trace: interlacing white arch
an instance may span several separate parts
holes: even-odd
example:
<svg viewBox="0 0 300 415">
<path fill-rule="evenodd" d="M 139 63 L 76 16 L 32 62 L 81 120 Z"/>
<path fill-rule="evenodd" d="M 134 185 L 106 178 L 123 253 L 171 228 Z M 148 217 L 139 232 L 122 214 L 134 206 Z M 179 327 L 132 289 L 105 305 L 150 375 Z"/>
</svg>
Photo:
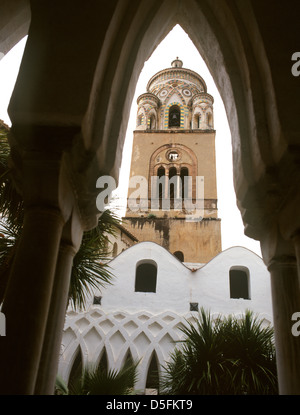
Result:
<svg viewBox="0 0 300 415">
<path fill-rule="evenodd" d="M 139 361 L 138 372 L 138 379 L 135 390 L 141 391 L 145 390 L 149 367 L 154 352 L 157 358 L 159 375 L 161 376 L 165 365 L 175 347 L 180 347 L 180 343 L 175 343 L 183 339 L 183 334 L 180 329 L 187 321 L 192 322 L 197 313 L 189 313 L 182 316 L 169 311 L 158 314 L 141 311 L 131 314 L 127 312 L 118 311 L 106 313 L 98 306 L 92 306 L 86 313 L 79 313 L 71 312 L 67 314 L 62 344 L 59 369 L 59 374 L 67 382 L 78 351 L 81 350 L 83 367 L 98 365 L 105 350 L 107 357 L 108 369 L 120 370 L 125 361 L 129 350 L 134 361 Z M 262 316 L 265 324 L 270 324 L 270 316 Z M 213 314 L 212 319 L 218 318 L 218 314 Z"/>
</svg>

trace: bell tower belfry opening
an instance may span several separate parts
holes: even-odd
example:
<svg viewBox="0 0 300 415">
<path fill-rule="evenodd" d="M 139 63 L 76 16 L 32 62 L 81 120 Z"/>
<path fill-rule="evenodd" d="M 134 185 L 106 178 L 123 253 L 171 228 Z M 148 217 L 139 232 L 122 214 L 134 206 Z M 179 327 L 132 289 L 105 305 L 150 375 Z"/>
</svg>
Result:
<svg viewBox="0 0 300 415">
<path fill-rule="evenodd" d="M 180 252 L 185 262 L 196 263 L 206 263 L 221 252 L 221 227 L 217 212 L 217 199 L 215 145 L 215 134 L 213 116 L 213 98 L 207 91 L 206 83 L 199 74 L 183 67 L 183 62 L 178 57 L 171 63 L 171 67 L 156 73 L 148 82 L 146 92 L 137 98 L 137 121 L 133 139 L 132 156 L 125 226 L 141 241 L 153 241 L 163 246 L 173 254 Z M 133 210 L 131 201 L 139 192 L 138 200 Z"/>
</svg>

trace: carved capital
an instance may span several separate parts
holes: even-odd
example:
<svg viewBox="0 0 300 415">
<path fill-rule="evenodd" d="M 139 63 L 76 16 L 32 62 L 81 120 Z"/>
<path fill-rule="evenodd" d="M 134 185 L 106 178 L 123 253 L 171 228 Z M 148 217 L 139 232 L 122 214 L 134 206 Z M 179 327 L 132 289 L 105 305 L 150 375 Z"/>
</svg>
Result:
<svg viewBox="0 0 300 415">
<path fill-rule="evenodd" d="M 270 272 L 275 266 L 282 266 L 280 267 L 289 266 L 297 266 L 296 259 L 296 255 L 294 245 L 292 240 L 285 240 L 282 236 L 279 230 L 278 226 L 273 226 L 269 231 L 265 233 L 261 241 L 261 246 L 263 259 Z"/>
</svg>

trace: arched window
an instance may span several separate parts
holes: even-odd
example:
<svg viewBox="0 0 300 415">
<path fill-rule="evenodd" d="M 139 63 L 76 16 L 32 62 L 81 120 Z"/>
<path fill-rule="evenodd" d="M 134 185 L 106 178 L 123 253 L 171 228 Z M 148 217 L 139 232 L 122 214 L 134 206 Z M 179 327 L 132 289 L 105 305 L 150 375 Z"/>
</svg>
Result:
<svg viewBox="0 0 300 415">
<path fill-rule="evenodd" d="M 128 349 L 127 353 L 126 353 L 124 361 L 124 365 L 128 365 L 129 366 L 134 364 L 134 362 L 130 349 Z"/>
<path fill-rule="evenodd" d="M 250 299 L 250 284 L 249 271 L 246 267 L 236 268 L 235 267 L 230 269 L 229 273 L 230 293 L 230 298 L 237 299 L 241 298 L 244 299 Z"/>
<path fill-rule="evenodd" d="M 160 179 L 165 177 L 165 168 L 163 167 L 159 167 L 158 171 L 157 169 L 158 183 L 158 191 L 156 190 L 155 194 L 157 195 L 158 192 L 159 204 L 159 209 L 162 209 L 162 199 L 164 194 L 164 190 L 165 186 L 164 179 Z"/>
<path fill-rule="evenodd" d="M 176 186 L 176 180 L 171 178 L 176 178 L 177 174 L 177 170 L 175 167 L 171 167 L 169 170 L 169 189 L 170 207 L 172 209 L 174 209 L 174 197 L 175 199 L 177 189 L 175 188 Z"/>
<path fill-rule="evenodd" d="M 156 129 L 156 120 L 154 114 L 151 114 L 150 118 L 149 119 L 149 129 Z"/>
<path fill-rule="evenodd" d="M 175 256 L 182 262 L 184 262 L 184 255 L 182 251 L 175 251 L 174 253 L 174 257 Z"/>
<path fill-rule="evenodd" d="M 169 110 L 169 128 L 172 127 L 180 127 L 180 107 L 176 105 L 173 105 Z"/>
<path fill-rule="evenodd" d="M 128 368 L 133 366 L 134 365 L 134 361 L 132 355 L 130 351 L 130 349 L 129 348 L 125 356 L 124 363 L 122 364 L 122 368 Z M 133 389 L 134 387 L 134 379 L 132 378 L 133 379 L 128 379 L 128 382 L 132 383 L 128 385 L 129 387 Z"/>
<path fill-rule="evenodd" d="M 207 121 L 207 127 L 209 128 L 213 128 L 212 114 L 211 113 L 207 113 L 206 117 Z"/>
<path fill-rule="evenodd" d="M 200 129 L 201 118 L 201 114 L 200 113 L 196 113 L 194 116 L 194 121 L 193 128 L 196 129 Z"/>
<path fill-rule="evenodd" d="M 69 377 L 68 384 L 68 388 L 73 387 L 79 382 L 82 375 L 83 366 L 82 363 L 82 358 L 81 349 L 79 348 L 76 353 L 76 356 L 73 363 L 71 371 Z"/>
<path fill-rule="evenodd" d="M 135 286 L 135 292 L 151 292 L 155 293 L 156 291 L 157 277 L 157 266 L 155 262 L 153 261 L 146 261 L 148 262 L 143 262 L 137 265 L 136 271 Z"/>
<path fill-rule="evenodd" d="M 181 196 L 183 199 L 187 196 L 188 197 L 189 195 L 185 195 L 185 177 L 189 176 L 189 171 L 187 167 L 183 167 L 180 172 L 181 184 Z"/>
<path fill-rule="evenodd" d="M 137 126 L 138 126 L 142 125 L 143 121 L 143 114 L 139 114 L 137 118 Z"/>
<path fill-rule="evenodd" d="M 159 389 L 159 377 L 158 362 L 157 357 L 155 352 L 153 352 L 150 363 L 147 376 L 146 385 L 146 389 Z"/>
<path fill-rule="evenodd" d="M 168 160 L 172 162 L 175 161 L 177 161 L 179 158 L 179 153 L 175 150 L 171 151 L 168 154 Z"/>
<path fill-rule="evenodd" d="M 99 371 L 103 373 L 107 373 L 108 371 L 108 362 L 107 355 L 105 347 L 104 347 L 101 358 L 98 365 L 98 371 Z"/>
</svg>

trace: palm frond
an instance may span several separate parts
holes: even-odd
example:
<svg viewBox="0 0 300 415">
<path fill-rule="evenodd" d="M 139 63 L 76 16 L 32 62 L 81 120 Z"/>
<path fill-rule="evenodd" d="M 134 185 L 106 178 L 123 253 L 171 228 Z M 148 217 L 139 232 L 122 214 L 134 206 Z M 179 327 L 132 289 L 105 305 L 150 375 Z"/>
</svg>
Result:
<svg viewBox="0 0 300 415">
<path fill-rule="evenodd" d="M 69 394 L 74 395 L 126 395 L 133 394 L 134 389 L 137 379 L 137 367 L 139 362 L 135 362 L 127 361 L 119 371 L 115 370 L 106 371 L 105 368 L 90 366 L 84 369 L 81 377 L 71 385 L 69 385 Z"/>
<path fill-rule="evenodd" d="M 110 236 L 115 234 L 117 227 L 120 223 L 120 219 L 109 210 L 105 210 L 99 220 L 96 228 L 84 233 L 80 249 L 74 257 L 69 294 L 69 302 L 76 308 L 82 309 L 85 305 L 87 297 L 93 288 L 98 288 L 107 284 L 111 283 L 112 275 L 108 265 L 106 264 L 109 254 L 107 246 Z M 24 217 L 24 205 L 22 197 L 17 191 L 12 176 L 12 172 L 9 165 L 10 149 L 8 141 L 9 129 L 0 124 L 0 216 L 3 219 L 0 224 L 0 304 L 3 299 L 4 293 L 7 283 L 10 269 L 16 249 L 16 245 L 22 229 Z"/>
<path fill-rule="evenodd" d="M 0 222 L 0 304 L 3 302 L 6 288 L 8 283 L 10 272 L 11 267 L 16 253 L 19 236 L 21 231 L 21 227 L 19 223 L 9 225 L 3 218 Z"/>
<path fill-rule="evenodd" d="M 67 395 L 69 394 L 69 390 L 67 385 L 65 381 L 59 376 L 56 377 L 55 391 L 55 395 Z"/>
<path fill-rule="evenodd" d="M 12 179 L 12 173 L 11 169 L 9 165 L 10 151 L 10 147 L 8 141 L 8 130 L 1 130 L 0 135 L 0 212 L 1 216 L 6 218 L 7 223 L 14 225 L 14 224 L 18 223 L 20 227 L 23 222 L 23 216 L 24 208 L 22 196 L 18 193 Z"/>
<path fill-rule="evenodd" d="M 210 314 L 201 309 L 198 318 L 191 322 L 187 321 L 182 330 L 185 336 L 181 348 L 174 350 L 169 361 L 166 366 L 161 388 L 165 393 L 176 394 L 278 394 L 275 354 L 275 348 L 273 342 L 273 329 L 269 327 L 264 328 L 258 319 L 251 311 L 246 311 L 245 315 L 240 319 L 230 316 L 212 321 Z"/>
<path fill-rule="evenodd" d="M 90 231 L 84 233 L 81 245 L 79 250 L 75 255 L 73 263 L 69 293 L 69 300 L 72 306 L 76 309 L 81 309 L 85 307 L 87 298 L 91 293 L 94 288 L 104 287 L 112 282 L 113 277 L 109 266 L 106 262 L 110 253 L 107 247 L 107 242 L 110 235 L 115 235 L 117 227 L 120 223 L 120 219 L 110 211 L 106 210 L 98 220 L 98 226 Z"/>
</svg>

